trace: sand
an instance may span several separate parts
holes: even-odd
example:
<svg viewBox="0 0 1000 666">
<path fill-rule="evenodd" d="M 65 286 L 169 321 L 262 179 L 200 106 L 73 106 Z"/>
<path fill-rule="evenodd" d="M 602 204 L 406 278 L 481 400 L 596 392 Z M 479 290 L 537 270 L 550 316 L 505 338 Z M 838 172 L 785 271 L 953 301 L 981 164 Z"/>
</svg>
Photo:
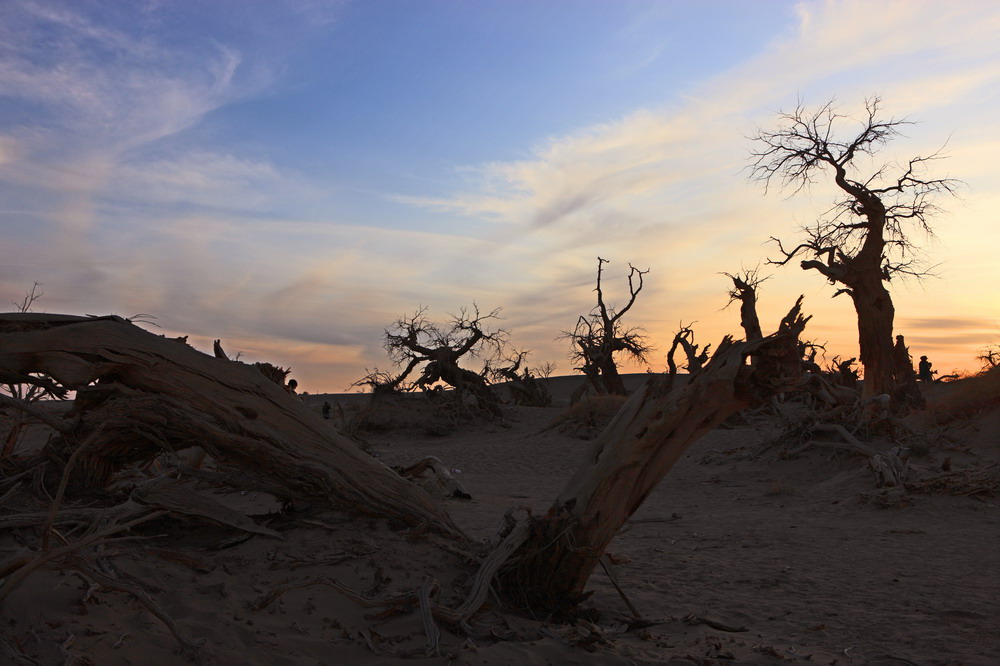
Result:
<svg viewBox="0 0 1000 666">
<path fill-rule="evenodd" d="M 0 659 L 43 664 L 755 664 L 1000 664 L 1000 515 L 997 497 L 902 493 L 878 489 L 863 456 L 817 447 L 789 460 L 779 456 L 783 444 L 765 448 L 778 431 L 773 421 L 763 419 L 713 431 L 689 450 L 611 545 L 612 574 L 644 622 L 638 623 L 606 573 L 598 569 L 591 580 L 590 619 L 567 625 L 522 618 L 488 605 L 463 632 L 442 627 L 438 654 L 427 655 L 427 635 L 419 612 L 404 602 L 391 615 L 366 607 L 336 589 L 336 583 L 369 597 L 389 597 L 418 589 L 431 577 L 439 582 L 438 602 L 456 605 L 475 565 L 457 547 L 379 519 L 333 514 L 265 517 L 278 505 L 267 495 L 205 493 L 281 532 L 282 538 L 250 534 L 193 517 L 172 517 L 147 525 L 92 558 L 118 579 L 143 588 L 185 639 L 201 645 L 183 652 L 167 625 L 130 592 L 108 588 L 65 566 L 36 571 L 3 602 L 3 639 L 14 649 L 0 650 Z M 429 454 L 441 459 L 470 493 L 472 500 L 444 499 L 456 523 L 475 540 L 488 539 L 511 506 L 543 513 L 589 445 L 573 435 L 546 428 L 564 408 L 509 408 L 503 423 L 468 423 L 441 437 L 400 429 L 365 436 L 372 452 L 388 465 L 409 464 Z M 948 457 L 953 470 L 982 469 L 1000 459 L 1000 416 L 993 412 L 951 431 L 914 465 L 936 470 Z M 8 528 L 0 537 L 0 560 L 37 545 L 38 531 Z M 2 514 L 44 509 L 15 494 L 0 500 Z"/>
</svg>

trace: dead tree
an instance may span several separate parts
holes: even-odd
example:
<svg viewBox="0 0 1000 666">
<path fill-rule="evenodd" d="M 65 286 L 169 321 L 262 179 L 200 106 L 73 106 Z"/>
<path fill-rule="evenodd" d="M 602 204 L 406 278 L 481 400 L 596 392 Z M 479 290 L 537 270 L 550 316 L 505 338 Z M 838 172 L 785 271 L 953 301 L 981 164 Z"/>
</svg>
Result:
<svg viewBox="0 0 1000 666">
<path fill-rule="evenodd" d="M 201 446 L 217 461 L 219 479 L 237 489 L 267 491 L 280 498 L 395 517 L 412 525 L 426 525 L 451 535 L 461 535 L 439 503 L 361 450 L 351 440 L 331 430 L 317 413 L 248 364 L 216 358 L 146 331 L 118 316 L 96 317 L 25 313 L 0 314 L 0 372 L 8 379 L 39 376 L 64 390 L 76 391 L 71 410 L 64 417 L 54 418 L 22 401 L 7 397 L 1 402 L 41 419 L 58 434 L 47 445 L 44 456 L 56 486 L 66 476 L 69 490 L 83 491 L 103 488 L 117 472 L 130 465 L 148 463 L 165 452 Z"/>
<path fill-rule="evenodd" d="M 821 350 L 825 353 L 825 345 L 814 341 L 801 341 L 799 346 L 803 367 L 806 372 L 818 374 L 822 372 L 822 368 L 815 359 Z"/>
<path fill-rule="evenodd" d="M 725 307 L 727 307 L 736 301 L 740 302 L 741 325 L 745 332 L 745 340 L 754 341 L 763 337 L 762 331 L 756 307 L 757 299 L 757 287 L 771 276 L 760 277 L 758 268 L 753 269 L 744 269 L 741 274 L 722 273 L 733 281 L 733 289 L 728 291 L 729 300 Z"/>
<path fill-rule="evenodd" d="M 779 129 L 756 133 L 751 177 L 765 184 L 765 190 L 775 184 L 796 193 L 812 184 L 823 171 L 830 173 L 835 184 L 844 195 L 822 219 L 802 230 L 805 238 L 789 249 L 773 236 L 781 257 L 768 262 L 782 266 L 801 256 L 801 269 L 817 271 L 839 288 L 834 295 L 846 294 L 852 298 L 858 320 L 860 358 L 864 369 L 864 397 L 893 392 L 892 361 L 894 308 L 887 284 L 894 276 L 923 276 L 925 272 L 913 256 L 912 228 L 930 234 L 929 218 L 938 210 L 932 199 L 943 193 L 953 194 L 957 182 L 948 178 L 927 178 L 923 173 L 928 164 L 940 158 L 939 153 L 911 158 L 905 167 L 895 168 L 888 164 L 876 168 L 872 174 L 860 174 L 856 158 L 872 155 L 898 135 L 908 121 L 882 117 L 879 97 L 867 99 L 859 129 L 841 140 L 837 135 L 846 118 L 838 113 L 832 100 L 813 112 L 799 105 L 791 112 L 779 114 Z"/>
<path fill-rule="evenodd" d="M 629 299 L 622 309 L 610 308 L 605 301 L 602 283 L 603 265 L 609 261 L 599 257 L 596 283 L 597 303 L 589 314 L 580 316 L 573 331 L 564 333 L 562 337 L 569 339 L 573 346 L 572 359 L 580 365 L 576 368 L 586 376 L 586 385 L 599 394 L 614 394 L 623 395 L 627 393 L 617 367 L 615 355 L 623 352 L 637 362 L 645 363 L 651 349 L 641 327 L 624 327 L 621 319 L 633 306 L 643 286 L 643 278 L 650 270 L 642 271 L 629 264 L 630 271 L 628 277 Z"/>
<path fill-rule="evenodd" d="M 987 372 L 1000 365 L 1000 344 L 994 343 L 984 347 L 976 357 L 981 363 L 983 372 Z"/>
<path fill-rule="evenodd" d="M 687 360 L 684 369 L 690 374 L 701 370 L 705 363 L 709 360 L 711 344 L 706 345 L 699 353 L 699 344 L 694 342 L 694 332 L 692 328 L 693 323 L 686 326 L 682 324 L 680 329 L 675 335 L 667 355 L 668 374 L 671 378 L 677 374 L 677 367 L 674 356 L 678 346 L 682 349 Z"/>
<path fill-rule="evenodd" d="M 497 398 L 491 391 L 486 377 L 490 360 L 502 357 L 507 346 L 508 332 L 502 329 L 490 330 L 485 324 L 490 320 L 499 319 L 500 308 L 483 315 L 475 304 L 471 310 L 463 309 L 445 326 L 440 326 L 426 318 L 426 308 L 421 307 L 412 315 L 401 317 L 391 328 L 386 329 L 384 346 L 394 364 L 403 369 L 394 374 L 375 369 L 353 385 L 370 385 L 375 393 L 419 390 L 429 390 L 440 383 L 450 386 L 456 391 L 460 398 L 466 394 L 473 396 L 479 408 L 495 415 L 500 414 Z M 458 365 L 463 357 L 485 359 L 484 367 L 479 373 Z M 420 375 L 409 381 L 410 374 L 418 369 Z"/>
<path fill-rule="evenodd" d="M 767 400 L 773 393 L 800 387 L 802 375 L 797 343 L 808 318 L 801 315 L 801 297 L 773 335 L 751 342 L 735 342 L 728 336 L 722 340 L 711 360 L 683 384 L 669 390 L 666 376 L 653 376 L 644 388 L 632 395 L 590 449 L 547 513 L 514 529 L 507 540 L 523 540 L 499 575 L 500 593 L 515 606 L 541 615 L 568 611 L 586 597 L 585 586 L 611 540 L 688 447 L 730 415 L 756 401 Z M 757 357 L 754 365 L 747 364 L 747 357 Z"/>
<path fill-rule="evenodd" d="M 537 380 L 550 376 L 554 368 L 550 363 L 540 368 L 534 368 L 523 365 L 529 352 L 524 350 L 511 353 L 496 366 L 489 369 L 489 373 L 496 382 L 505 382 L 511 400 L 515 405 L 543 407 L 551 405 L 552 399 L 551 394 L 545 383 Z"/>
<path fill-rule="evenodd" d="M 329 429 L 320 416 L 248 365 L 213 357 L 145 331 L 120 318 L 0 314 L 0 371 L 22 375 L 35 373 L 76 392 L 72 411 L 58 418 L 11 399 L 17 407 L 41 418 L 59 435 L 49 446 L 49 465 L 84 488 L 100 488 L 126 466 L 148 462 L 163 451 L 202 445 L 218 462 L 220 473 L 212 478 L 240 489 L 260 489 L 282 498 L 394 517 L 468 543 L 439 503 Z M 533 612 L 566 611 L 581 600 L 588 579 L 612 538 L 689 446 L 734 411 L 801 383 L 797 338 L 806 322 L 797 303 L 774 335 L 750 343 L 725 338 L 708 364 L 672 391 L 655 379 L 630 398 L 594 445 L 545 516 L 519 523 L 484 557 L 465 602 L 453 609 L 425 604 L 438 620 L 458 625 L 484 604 L 492 585 L 507 601 Z"/>
<path fill-rule="evenodd" d="M 835 355 L 830 362 L 827 371 L 828 377 L 838 385 L 853 389 L 857 388 L 859 376 L 858 372 L 853 366 L 857 362 L 857 358 L 853 357 L 846 359 L 841 359 L 839 355 Z"/>
</svg>

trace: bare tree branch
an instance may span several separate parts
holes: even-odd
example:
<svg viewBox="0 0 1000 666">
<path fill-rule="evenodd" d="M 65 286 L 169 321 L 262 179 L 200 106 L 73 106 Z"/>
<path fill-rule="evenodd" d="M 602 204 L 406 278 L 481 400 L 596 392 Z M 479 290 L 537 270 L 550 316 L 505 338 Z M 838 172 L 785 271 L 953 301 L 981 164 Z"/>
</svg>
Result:
<svg viewBox="0 0 1000 666">
<path fill-rule="evenodd" d="M 930 236 L 929 218 L 939 211 L 933 200 L 939 195 L 955 195 L 959 180 L 925 176 L 926 168 L 943 157 L 940 152 L 911 158 L 904 166 L 884 163 L 866 176 L 859 174 L 858 155 L 872 156 L 898 136 L 911 121 L 883 116 L 881 98 L 874 96 L 866 100 L 864 112 L 851 128 L 850 119 L 838 113 L 834 99 L 815 110 L 807 110 L 800 101 L 793 111 L 780 113 L 776 130 L 759 130 L 753 138 L 756 146 L 751 152 L 750 178 L 763 184 L 766 193 L 773 185 L 796 194 L 823 176 L 830 177 L 843 196 L 812 226 L 801 228 L 804 237 L 789 250 L 777 237 L 770 237 L 780 255 L 767 263 L 782 266 L 799 257 L 802 270 L 815 270 L 838 288 L 834 295 L 847 294 L 852 298 L 858 316 L 861 359 L 865 369 L 865 396 L 892 392 L 893 306 L 886 284 L 897 276 L 922 278 L 928 271 L 916 257 L 917 249 L 911 239 L 913 229 Z"/>
</svg>

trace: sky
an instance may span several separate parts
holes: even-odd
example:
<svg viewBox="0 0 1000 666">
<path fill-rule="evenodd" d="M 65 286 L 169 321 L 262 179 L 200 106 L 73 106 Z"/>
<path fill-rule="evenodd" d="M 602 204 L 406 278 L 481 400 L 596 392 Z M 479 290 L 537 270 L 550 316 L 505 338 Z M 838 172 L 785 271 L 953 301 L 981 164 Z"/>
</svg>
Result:
<svg viewBox="0 0 1000 666">
<path fill-rule="evenodd" d="M 828 357 L 857 355 L 856 321 L 850 301 L 814 271 L 765 264 L 776 255 L 771 235 L 789 242 L 830 208 L 836 193 L 823 178 L 800 194 L 764 189 L 748 177 L 753 133 L 777 127 L 776 113 L 835 100 L 840 113 L 852 117 L 873 94 L 881 97 L 886 116 L 914 121 L 877 156 L 891 165 L 941 150 L 929 175 L 960 179 L 958 197 L 940 199 L 932 236 L 912 235 L 931 274 L 923 280 L 893 280 L 896 324 L 915 356 L 927 354 L 940 372 L 977 369 L 976 353 L 1000 339 L 1000 274 L 996 238 L 1000 191 L 1000 4 L 993 1 L 743 0 L 423 0 L 61 1 L 0 0 L 0 302 L 12 309 L 36 280 L 43 286 L 35 311 L 139 316 L 154 333 L 189 336 L 189 343 L 210 353 L 214 338 L 246 361 L 264 360 L 287 367 L 307 392 L 340 392 L 369 368 L 389 366 L 382 345 L 385 326 L 422 305 L 439 322 L 473 302 L 486 311 L 500 306 L 514 346 L 532 350 L 531 361 L 571 372 L 567 342 L 556 338 L 592 307 L 597 256 L 608 259 L 604 285 L 608 304 L 624 304 L 629 263 L 650 271 L 627 323 L 644 327 L 656 348 L 647 367 L 660 372 L 675 330 L 691 323 L 702 345 L 740 331 L 738 307 L 726 308 L 729 273 L 761 265 L 760 314 L 768 333 L 801 293 L 813 316 L 805 336 L 826 344 Z"/>
</svg>

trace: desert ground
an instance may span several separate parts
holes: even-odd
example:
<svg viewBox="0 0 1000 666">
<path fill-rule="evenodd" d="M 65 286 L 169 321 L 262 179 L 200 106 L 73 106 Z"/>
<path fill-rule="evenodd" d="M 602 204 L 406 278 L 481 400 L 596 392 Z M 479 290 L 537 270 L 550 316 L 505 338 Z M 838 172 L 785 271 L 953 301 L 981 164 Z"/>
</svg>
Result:
<svg viewBox="0 0 1000 666">
<path fill-rule="evenodd" d="M 309 395 L 308 406 L 318 412 L 324 400 L 335 404 L 329 428 L 341 428 L 363 408 L 377 415 L 378 427 L 358 432 L 358 444 L 387 465 L 408 465 L 429 455 L 441 460 L 472 499 L 449 498 L 433 478 L 422 480 L 471 540 L 466 548 L 380 518 L 281 505 L 266 493 L 220 493 L 209 484 L 191 482 L 191 490 L 224 504 L 260 529 L 236 521 L 174 512 L 101 542 L 99 552 L 34 569 L 3 601 L 0 660 L 16 664 L 752 664 L 992 665 L 1000 662 L 1000 519 L 996 492 L 1000 454 L 1000 410 L 993 406 L 940 426 L 931 411 L 911 418 L 913 427 L 932 434 L 910 457 L 911 468 L 931 477 L 950 471 L 953 485 L 917 490 L 878 487 L 864 457 L 843 449 L 802 445 L 786 437 L 782 421 L 766 409 L 734 418 L 693 445 L 611 543 L 609 569 L 594 573 L 584 612 L 569 623 L 512 614 L 491 600 L 462 627 L 440 627 L 436 642 L 411 594 L 435 579 L 438 603 L 457 604 L 476 567 L 475 544 L 492 538 L 508 509 L 544 513 L 580 460 L 607 414 L 567 415 L 566 396 L 576 377 L 552 381 L 555 407 L 505 407 L 502 420 L 471 419 L 438 429 L 390 408 L 366 407 L 367 396 Z M 16 517 L 46 510 L 48 505 L 8 476 L 0 489 L 0 558 L 9 562 L 39 542 L 39 526 L 16 526 Z M 92 497 L 62 506 L 83 512 L 58 535 L 66 541 L 100 529 L 86 519 L 86 508 L 109 503 L 114 498 Z M 31 427 L 18 445 L 23 452 L 43 445 L 41 427 Z M 949 384 L 924 388 L 932 402 L 948 398 Z M 365 603 L 396 597 L 397 603 Z M 133 474 L 154 475 L 155 466 Z"/>
</svg>

